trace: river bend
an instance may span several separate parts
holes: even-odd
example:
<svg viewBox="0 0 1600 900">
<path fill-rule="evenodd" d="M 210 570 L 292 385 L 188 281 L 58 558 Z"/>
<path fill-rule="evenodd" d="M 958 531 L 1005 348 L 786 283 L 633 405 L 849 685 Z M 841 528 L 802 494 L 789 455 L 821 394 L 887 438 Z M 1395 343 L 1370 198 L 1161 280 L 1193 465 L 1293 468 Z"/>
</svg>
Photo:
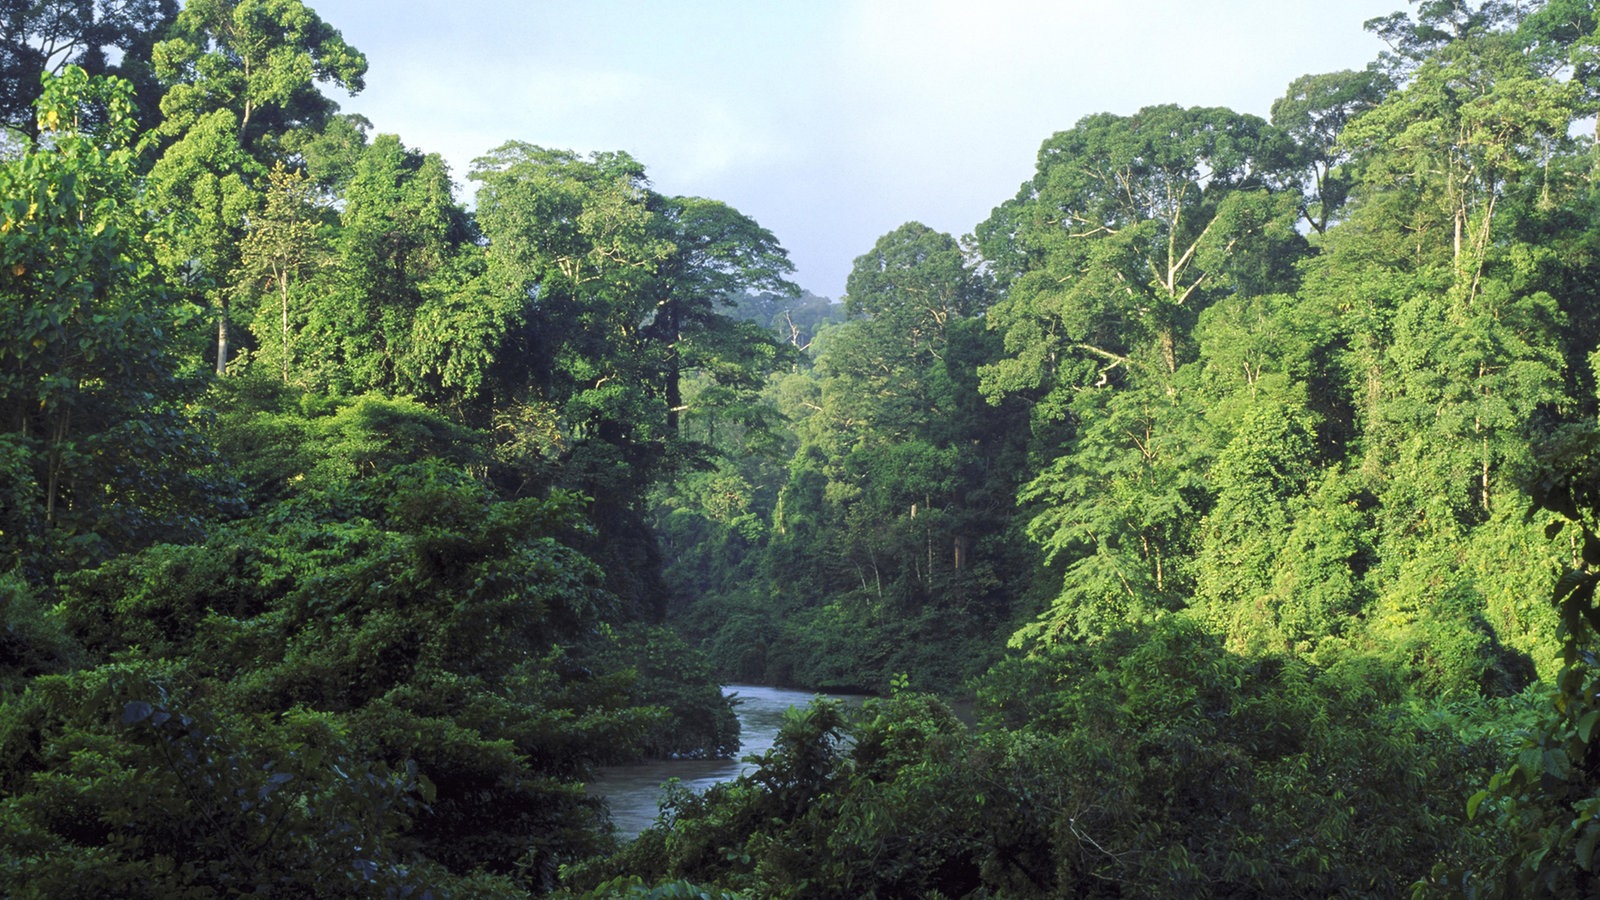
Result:
<svg viewBox="0 0 1600 900">
<path fill-rule="evenodd" d="M 755 768 L 739 759 L 669 760 L 602 768 L 588 789 L 606 798 L 619 836 L 631 839 L 655 822 L 663 783 L 675 777 L 688 789 L 700 793 L 715 784 L 733 779 Z M 740 724 L 741 757 L 763 754 L 772 748 L 785 711 L 791 707 L 807 705 L 818 696 L 841 700 L 849 704 L 860 704 L 864 698 L 860 696 L 832 695 L 754 685 L 724 685 L 723 694 L 737 696 L 735 711 Z"/>
</svg>

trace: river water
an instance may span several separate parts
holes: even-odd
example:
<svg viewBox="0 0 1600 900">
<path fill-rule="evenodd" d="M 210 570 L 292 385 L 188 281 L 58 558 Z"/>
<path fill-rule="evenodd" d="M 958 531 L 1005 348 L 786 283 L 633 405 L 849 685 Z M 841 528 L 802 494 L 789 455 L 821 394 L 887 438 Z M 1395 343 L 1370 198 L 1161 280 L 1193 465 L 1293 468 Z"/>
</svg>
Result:
<svg viewBox="0 0 1600 900">
<path fill-rule="evenodd" d="M 731 780 L 755 768 L 737 758 L 715 760 L 667 760 L 601 769 L 589 790 L 606 798 L 619 837 L 632 838 L 653 824 L 657 816 L 662 784 L 675 777 L 688 789 L 700 792 L 717 783 Z M 834 695 L 750 685 L 725 685 L 722 692 L 736 698 L 735 712 L 740 723 L 741 757 L 762 754 L 772 748 L 785 710 L 795 706 L 805 706 L 818 696 L 841 700 L 853 705 L 863 702 L 862 696 Z"/>
</svg>

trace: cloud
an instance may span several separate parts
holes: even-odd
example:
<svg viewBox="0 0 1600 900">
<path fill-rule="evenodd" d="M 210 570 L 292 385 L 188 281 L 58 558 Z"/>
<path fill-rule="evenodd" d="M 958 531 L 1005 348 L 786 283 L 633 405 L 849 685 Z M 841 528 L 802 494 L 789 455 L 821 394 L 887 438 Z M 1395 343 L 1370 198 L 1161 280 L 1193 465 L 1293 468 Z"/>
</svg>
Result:
<svg viewBox="0 0 1600 900">
<path fill-rule="evenodd" d="M 581 151 L 625 150 L 646 165 L 659 191 L 724 199 L 773 229 L 793 251 L 807 286 L 837 293 L 852 260 L 881 234 L 912 218 L 955 234 L 972 228 L 1031 175 L 1039 142 L 1094 112 L 1130 113 L 1149 104 L 1222 105 L 1262 115 L 1298 74 L 1361 66 L 1379 48 L 1359 30 L 1362 19 L 1391 11 L 1398 0 L 1350 0 L 1319 4 L 1273 0 L 810 0 L 804 2 L 588 0 L 584 3 L 406 0 L 407 15 L 357 0 L 319 0 L 318 8 L 373 60 L 367 92 L 347 105 L 418 148 L 444 154 L 461 180 L 471 159 L 510 139 Z"/>
<path fill-rule="evenodd" d="M 622 149 L 640 159 L 654 178 L 669 180 L 679 192 L 698 192 L 693 185 L 733 176 L 736 172 L 784 164 L 796 145 L 779 134 L 777 112 L 754 108 L 734 91 L 696 83 L 691 77 L 673 78 L 622 68 L 549 69 L 503 58 L 488 64 L 475 64 L 471 73 L 400 67 L 369 79 L 375 88 L 343 105 L 373 118 L 379 129 L 428 139 L 426 151 L 443 153 L 462 178 L 471 159 L 510 139 L 585 152 Z M 462 91 L 465 82 L 489 87 Z"/>
</svg>

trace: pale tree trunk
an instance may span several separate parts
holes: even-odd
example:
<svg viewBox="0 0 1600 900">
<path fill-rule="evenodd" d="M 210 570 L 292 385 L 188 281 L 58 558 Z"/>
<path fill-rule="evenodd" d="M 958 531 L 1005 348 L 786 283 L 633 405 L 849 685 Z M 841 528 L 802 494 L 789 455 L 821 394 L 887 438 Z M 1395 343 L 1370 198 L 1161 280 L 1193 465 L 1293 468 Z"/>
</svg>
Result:
<svg viewBox="0 0 1600 900">
<path fill-rule="evenodd" d="M 226 366 L 229 347 L 229 339 L 228 304 L 225 298 L 221 300 L 218 320 L 217 345 L 216 374 L 220 376 L 226 375 Z"/>
<path fill-rule="evenodd" d="M 289 381 L 290 338 L 289 333 L 289 301 L 287 289 L 287 281 L 288 275 L 285 271 L 279 279 L 281 307 L 282 349 L 282 378 L 286 385 Z"/>
</svg>

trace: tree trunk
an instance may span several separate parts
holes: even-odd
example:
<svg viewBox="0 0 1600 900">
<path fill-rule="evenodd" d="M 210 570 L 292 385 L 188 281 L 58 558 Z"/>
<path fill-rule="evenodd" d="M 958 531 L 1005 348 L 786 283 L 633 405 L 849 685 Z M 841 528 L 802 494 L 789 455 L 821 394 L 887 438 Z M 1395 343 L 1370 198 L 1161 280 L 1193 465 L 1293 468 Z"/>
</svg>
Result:
<svg viewBox="0 0 1600 900">
<path fill-rule="evenodd" d="M 664 303 L 663 314 L 666 318 L 666 335 L 669 342 L 668 349 L 665 391 L 667 404 L 667 422 L 669 432 L 676 435 L 679 431 L 679 414 L 683 410 L 681 388 L 681 365 L 680 348 L 681 342 L 679 309 L 676 300 Z"/>
<path fill-rule="evenodd" d="M 1483 509 L 1486 514 L 1492 513 L 1490 489 L 1490 454 L 1486 435 L 1482 439 L 1482 448 L 1483 452 L 1481 480 L 1482 502 Z"/>
<path fill-rule="evenodd" d="M 282 378 L 286 385 L 289 381 L 289 303 L 287 289 L 287 272 L 280 279 L 281 316 L 282 338 Z"/>
<path fill-rule="evenodd" d="M 56 509 L 63 467 L 63 449 L 68 431 L 70 412 L 64 412 L 49 430 L 50 440 L 47 464 L 46 487 L 46 523 L 54 523 L 56 519 Z"/>
<path fill-rule="evenodd" d="M 217 342 L 216 374 L 220 376 L 226 375 L 226 366 L 229 347 L 228 303 L 225 297 L 220 302 L 218 321 Z"/>
</svg>

